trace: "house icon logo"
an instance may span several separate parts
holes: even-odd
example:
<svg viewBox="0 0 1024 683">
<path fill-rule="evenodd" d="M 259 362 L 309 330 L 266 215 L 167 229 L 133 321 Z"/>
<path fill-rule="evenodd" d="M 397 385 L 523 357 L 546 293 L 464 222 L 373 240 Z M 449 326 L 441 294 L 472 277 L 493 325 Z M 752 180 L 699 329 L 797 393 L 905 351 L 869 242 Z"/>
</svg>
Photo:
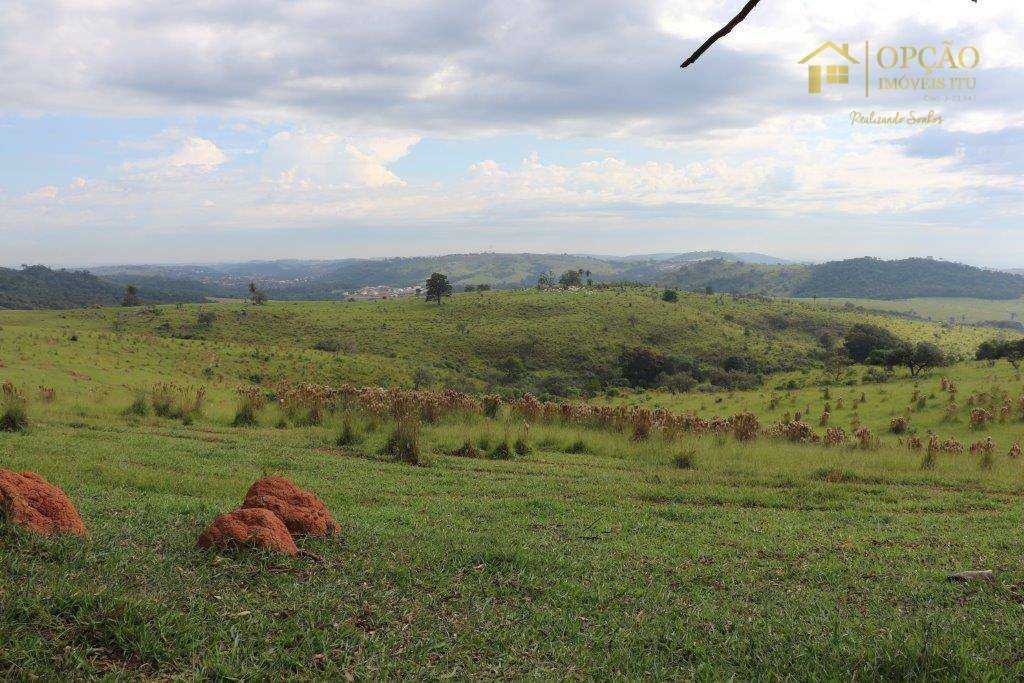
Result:
<svg viewBox="0 0 1024 683">
<path fill-rule="evenodd" d="M 859 64 L 859 62 L 851 56 L 848 43 L 844 43 L 840 46 L 831 41 L 827 41 L 798 62 L 802 64 L 808 64 L 808 92 L 812 94 L 822 93 L 822 73 L 824 65 L 825 81 L 828 85 L 849 84 L 849 64 Z M 838 64 L 816 63 L 808 63 L 812 61 L 823 62 L 826 57 L 830 58 L 834 61 L 842 61 Z M 837 59 L 836 55 L 831 53 L 837 53 L 841 60 Z"/>
</svg>

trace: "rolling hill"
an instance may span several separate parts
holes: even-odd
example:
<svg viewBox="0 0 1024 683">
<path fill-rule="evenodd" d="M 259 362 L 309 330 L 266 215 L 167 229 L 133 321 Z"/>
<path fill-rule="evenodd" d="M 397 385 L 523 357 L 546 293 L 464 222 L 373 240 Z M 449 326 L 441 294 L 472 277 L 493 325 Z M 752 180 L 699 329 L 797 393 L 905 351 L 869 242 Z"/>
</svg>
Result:
<svg viewBox="0 0 1024 683">
<path fill-rule="evenodd" d="M 75 308 L 94 305 L 111 306 L 118 305 L 123 297 L 124 285 L 105 280 L 85 271 L 55 270 L 39 265 L 16 269 L 0 268 L 0 308 L 15 309 L 27 309 L 46 308 L 52 309 Z M 139 295 L 143 303 L 200 302 L 206 299 L 201 288 L 190 289 L 186 281 L 171 279 L 153 281 L 143 278 L 135 278 L 130 282 L 139 287 Z"/>
<path fill-rule="evenodd" d="M 753 386 L 764 374 L 817 367 L 821 362 L 821 335 L 837 338 L 857 322 L 885 325 L 901 338 L 934 342 L 954 356 L 966 356 L 995 332 L 979 328 L 947 326 L 881 314 L 824 307 L 812 303 L 759 297 L 680 293 L 678 303 L 662 302 L 659 289 L 648 287 L 607 287 L 597 289 L 536 291 L 528 290 L 456 294 L 440 306 L 415 298 L 351 302 L 272 302 L 265 306 L 238 303 L 130 308 L 87 309 L 62 312 L 9 312 L 0 317 L 1 325 L 24 326 L 66 334 L 115 330 L 178 354 L 190 349 L 186 363 L 199 378 L 216 373 L 246 381 L 255 372 L 263 383 L 301 375 L 309 381 L 411 386 L 418 374 L 449 387 L 478 391 L 513 388 L 560 396 L 616 384 L 623 350 L 643 346 L 677 359 L 690 378 L 674 378 L 685 385 L 694 379 L 710 388 Z"/>
<path fill-rule="evenodd" d="M 807 278 L 795 285 L 790 294 L 798 297 L 819 296 L 879 299 L 884 300 L 925 297 L 966 297 L 986 299 L 1016 299 L 1024 294 L 1024 277 L 1017 275 L 974 267 L 958 263 L 922 258 L 914 258 L 892 261 L 866 257 L 820 264 L 809 269 Z"/>
</svg>

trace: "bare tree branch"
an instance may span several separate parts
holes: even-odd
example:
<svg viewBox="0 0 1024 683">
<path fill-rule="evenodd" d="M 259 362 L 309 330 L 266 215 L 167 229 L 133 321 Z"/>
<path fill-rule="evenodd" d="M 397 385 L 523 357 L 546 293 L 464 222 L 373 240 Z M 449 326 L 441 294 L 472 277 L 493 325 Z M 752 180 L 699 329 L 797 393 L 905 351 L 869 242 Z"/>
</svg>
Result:
<svg viewBox="0 0 1024 683">
<path fill-rule="evenodd" d="M 732 29 L 745 19 L 752 9 L 757 5 L 760 0 L 748 0 L 742 10 L 721 29 L 714 34 L 680 65 L 682 69 L 693 64 L 711 45 L 724 36 L 731 32 Z"/>
<path fill-rule="evenodd" d="M 760 0 L 748 0 L 740 12 L 721 29 L 714 34 L 706 41 L 679 66 L 684 68 L 692 64 L 713 44 L 718 40 L 729 33 L 734 28 L 743 21 L 753 8 L 757 5 Z M 978 0 L 971 0 L 976 4 Z"/>
</svg>

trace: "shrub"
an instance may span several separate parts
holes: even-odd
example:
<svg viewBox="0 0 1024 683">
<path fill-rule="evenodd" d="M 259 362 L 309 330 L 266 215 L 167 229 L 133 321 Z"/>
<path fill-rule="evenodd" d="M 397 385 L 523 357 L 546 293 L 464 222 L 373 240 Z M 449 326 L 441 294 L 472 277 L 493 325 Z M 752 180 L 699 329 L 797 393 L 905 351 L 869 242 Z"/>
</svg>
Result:
<svg viewBox="0 0 1024 683">
<path fill-rule="evenodd" d="M 485 417 L 492 418 L 498 417 L 497 416 L 502 404 L 502 400 L 500 396 L 494 395 L 484 395 L 481 400 L 482 410 Z"/>
<path fill-rule="evenodd" d="M 516 454 L 520 456 L 524 456 L 529 454 L 532 450 L 532 449 L 528 443 L 523 437 L 519 437 L 515 442 L 513 447 Z"/>
<path fill-rule="evenodd" d="M 591 452 L 587 443 L 582 439 L 577 439 L 577 440 L 565 448 L 563 452 L 570 454 L 588 454 Z"/>
<path fill-rule="evenodd" d="M 693 389 L 697 385 L 697 381 L 688 372 L 678 372 L 670 374 L 662 373 L 656 380 L 656 384 L 674 393 L 685 393 Z M 609 392 L 614 391 L 609 388 Z"/>
<path fill-rule="evenodd" d="M 312 348 L 316 350 L 327 352 L 336 353 L 341 350 L 341 344 L 336 340 L 320 340 L 315 343 Z"/>
<path fill-rule="evenodd" d="M 125 415 L 144 416 L 148 415 L 150 411 L 150 405 L 145 390 L 139 389 L 133 390 L 133 401 L 123 412 Z"/>
<path fill-rule="evenodd" d="M 482 457 L 482 452 L 471 442 L 473 441 L 467 439 L 462 446 L 452 451 L 451 455 L 458 457 L 474 458 L 478 458 Z"/>
<path fill-rule="evenodd" d="M 679 469 L 693 469 L 695 466 L 695 456 L 696 454 L 694 450 L 685 450 L 674 454 L 672 462 L 673 466 Z"/>
<path fill-rule="evenodd" d="M 29 425 L 27 409 L 27 401 L 22 391 L 18 389 L 9 381 L 5 381 L 0 387 L 0 408 L 2 412 L 0 416 L 0 431 L 13 432 L 25 431 Z"/>
<path fill-rule="evenodd" d="M 507 441 L 501 441 L 494 449 L 489 452 L 488 457 L 499 460 L 507 460 L 513 458 L 514 449 L 509 445 Z"/>
</svg>

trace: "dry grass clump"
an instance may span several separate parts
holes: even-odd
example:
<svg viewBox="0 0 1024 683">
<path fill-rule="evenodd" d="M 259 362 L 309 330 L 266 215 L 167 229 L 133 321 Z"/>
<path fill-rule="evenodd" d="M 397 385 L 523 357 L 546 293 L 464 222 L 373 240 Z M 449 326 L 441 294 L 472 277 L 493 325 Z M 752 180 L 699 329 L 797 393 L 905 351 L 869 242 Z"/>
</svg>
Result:
<svg viewBox="0 0 1024 683">
<path fill-rule="evenodd" d="M 985 409 L 981 408 L 975 408 L 971 410 L 970 417 L 970 427 L 973 429 L 981 429 L 983 428 L 992 421 L 993 417 L 992 413 Z"/>
<path fill-rule="evenodd" d="M 909 428 L 909 421 L 906 417 L 900 416 L 896 416 L 891 419 L 889 427 L 889 431 L 894 434 L 903 434 L 907 432 Z"/>
<path fill-rule="evenodd" d="M 160 417 L 180 419 L 188 425 L 197 417 L 201 415 L 205 404 L 206 391 L 205 387 L 199 387 L 183 386 L 171 383 L 158 383 L 152 388 L 149 398 L 154 414 Z"/>
<path fill-rule="evenodd" d="M 791 420 L 772 425 L 766 430 L 766 434 L 772 438 L 787 440 L 791 442 L 804 443 L 816 443 L 821 440 L 820 436 L 814 432 L 810 425 L 804 422 L 795 420 Z"/>
<path fill-rule="evenodd" d="M 747 441 L 755 439 L 758 435 L 760 431 L 760 424 L 758 418 L 752 412 L 744 411 L 733 415 L 729 420 L 732 432 L 736 440 L 741 441 Z"/>
</svg>

